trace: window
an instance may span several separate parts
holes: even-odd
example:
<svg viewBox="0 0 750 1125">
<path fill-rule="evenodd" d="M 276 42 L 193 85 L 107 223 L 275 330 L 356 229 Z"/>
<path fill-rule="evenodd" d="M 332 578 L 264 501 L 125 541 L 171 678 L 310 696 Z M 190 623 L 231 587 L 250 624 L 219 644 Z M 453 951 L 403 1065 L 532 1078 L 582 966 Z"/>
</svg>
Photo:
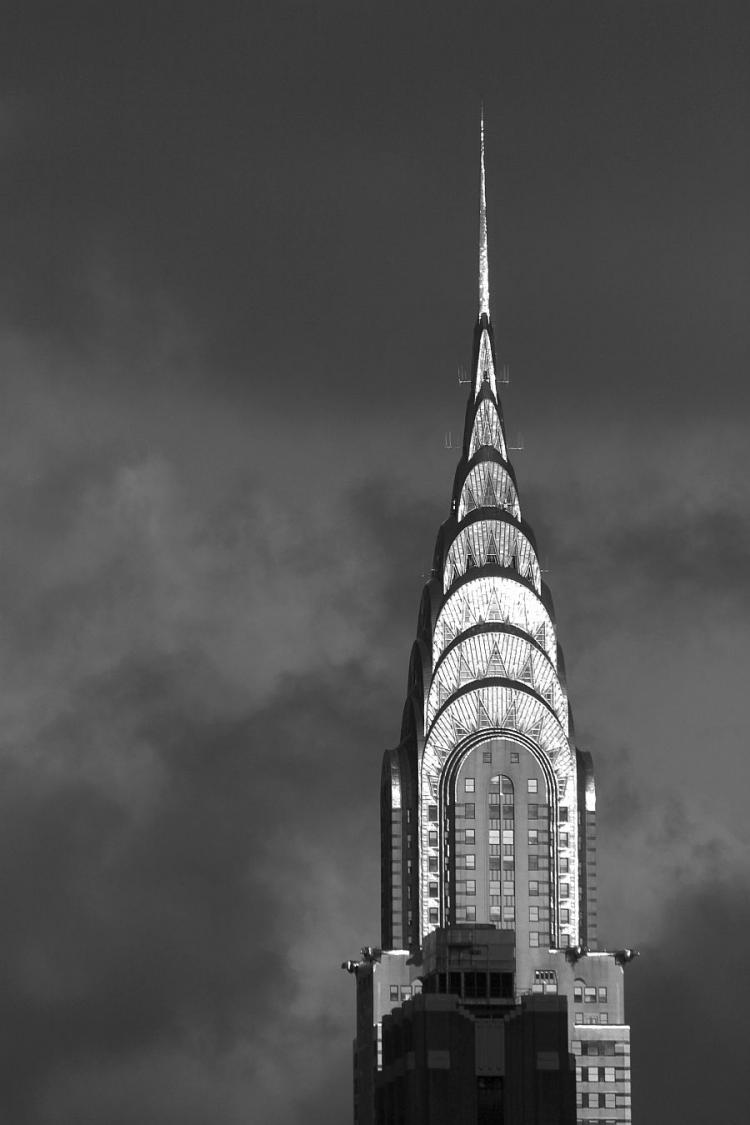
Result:
<svg viewBox="0 0 750 1125">
<path fill-rule="evenodd" d="M 569 859 L 566 857 L 561 857 L 559 861 L 559 867 L 561 873 L 569 873 Z"/>
<path fill-rule="evenodd" d="M 499 881 L 489 881 L 489 892 L 491 896 L 493 895 L 498 896 L 501 894 L 500 883 Z"/>
<path fill-rule="evenodd" d="M 562 823 L 568 821 L 568 813 L 569 811 L 567 807 L 561 807 L 559 810 L 559 819 Z"/>
<path fill-rule="evenodd" d="M 528 808 L 528 817 L 530 820 L 539 819 L 538 805 L 535 803 L 529 803 Z"/>
<path fill-rule="evenodd" d="M 438 897 L 438 884 L 435 882 L 431 882 L 429 885 L 429 897 Z"/>
<path fill-rule="evenodd" d="M 475 829 L 465 829 L 465 843 L 473 845 L 475 844 Z"/>
<path fill-rule="evenodd" d="M 466 819 L 475 819 L 475 803 L 466 803 L 464 807 L 464 815 Z"/>
<path fill-rule="evenodd" d="M 438 871 L 438 858 L 435 856 L 430 856 L 428 862 L 429 870 L 432 874 Z"/>
<path fill-rule="evenodd" d="M 430 831 L 428 835 L 428 842 L 429 846 L 434 847 L 438 847 L 438 835 L 437 831 Z"/>
<path fill-rule="evenodd" d="M 490 805 L 500 805 L 500 792 L 490 792 L 488 796 L 488 801 Z M 496 817 L 499 816 L 499 812 L 494 814 Z M 492 816 L 492 809 L 491 814 Z"/>
<path fill-rule="evenodd" d="M 539 947 L 539 933 L 534 931 L 530 931 L 529 936 L 529 947 Z"/>
<path fill-rule="evenodd" d="M 511 751 L 510 754 L 510 760 L 511 764 L 519 764 L 519 753 Z"/>
<path fill-rule="evenodd" d="M 528 844 L 531 846 L 536 846 L 539 842 L 539 835 L 538 830 L 534 829 L 528 829 Z"/>
<path fill-rule="evenodd" d="M 567 908 L 562 908 L 560 911 L 560 918 L 561 924 L 569 924 L 570 920 L 570 910 Z"/>
<path fill-rule="evenodd" d="M 603 1072 L 604 1070 L 603 1079 L 606 1082 L 615 1082 L 615 1067 L 604 1067 Z"/>
<path fill-rule="evenodd" d="M 476 854 L 470 853 L 465 856 L 465 864 L 466 868 L 472 870 L 476 868 Z"/>
<path fill-rule="evenodd" d="M 599 1015 L 599 1022 L 602 1026 L 608 1024 L 608 1013 L 604 1012 Z"/>
<path fill-rule="evenodd" d="M 476 880 L 467 880 L 466 885 L 466 895 L 476 895 Z"/>
<path fill-rule="evenodd" d="M 528 779 L 527 784 L 527 792 L 530 794 L 536 794 L 538 791 L 538 781 L 535 779 Z"/>
<path fill-rule="evenodd" d="M 534 922 L 539 922 L 539 906 L 529 906 L 529 921 Z"/>
<path fill-rule="evenodd" d="M 489 870 L 500 870 L 500 857 L 491 855 L 489 858 Z"/>
<path fill-rule="evenodd" d="M 411 998 L 411 986 L 401 986 L 400 992 L 400 996 L 401 1000 L 403 1000 Z"/>
<path fill-rule="evenodd" d="M 583 1013 L 577 1012 L 575 1014 L 574 1021 L 576 1025 L 583 1024 Z"/>
<path fill-rule="evenodd" d="M 476 907 L 473 905 L 466 907 L 466 921 L 476 921 Z"/>
<path fill-rule="evenodd" d="M 399 987 L 396 985 L 390 985 L 390 1000 L 393 1002 L 398 1001 L 399 997 Z"/>
<path fill-rule="evenodd" d="M 501 911 L 499 906 L 490 906 L 490 918 L 492 921 L 496 921 L 500 920 L 501 915 Z"/>
<path fill-rule="evenodd" d="M 560 847 L 569 847 L 569 834 L 566 832 L 561 832 L 559 837 L 560 841 Z"/>
<path fill-rule="evenodd" d="M 539 870 L 539 856 L 530 854 L 528 857 L 528 870 Z"/>
<path fill-rule="evenodd" d="M 483 750 L 483 763 L 492 763 L 492 750 Z"/>
<path fill-rule="evenodd" d="M 465 777 L 465 793 L 475 793 L 475 777 Z"/>
<path fill-rule="evenodd" d="M 586 1003 L 592 1003 L 596 1002 L 596 988 L 592 986 L 586 986 L 584 990 L 584 998 Z"/>
<path fill-rule="evenodd" d="M 436 805 L 430 805 L 428 811 L 428 816 L 430 821 L 435 822 L 438 820 L 438 809 Z"/>
<path fill-rule="evenodd" d="M 530 880 L 528 885 L 529 891 L 529 895 L 539 895 L 539 885 L 538 881 Z"/>
<path fill-rule="evenodd" d="M 583 986 L 582 982 L 576 982 L 574 985 L 574 1002 L 579 1003 L 583 1001 Z"/>
<path fill-rule="evenodd" d="M 570 885 L 565 882 L 560 882 L 560 896 L 562 899 L 566 899 L 570 897 Z"/>
<path fill-rule="evenodd" d="M 607 1002 L 607 986 L 598 986 L 598 1002 Z"/>
</svg>

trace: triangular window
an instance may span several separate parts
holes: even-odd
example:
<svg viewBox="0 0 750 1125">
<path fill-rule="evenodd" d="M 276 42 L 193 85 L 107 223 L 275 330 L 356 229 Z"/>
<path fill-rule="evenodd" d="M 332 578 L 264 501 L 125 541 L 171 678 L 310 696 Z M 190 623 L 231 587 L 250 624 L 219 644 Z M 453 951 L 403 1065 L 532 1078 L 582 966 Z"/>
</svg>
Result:
<svg viewBox="0 0 750 1125">
<path fill-rule="evenodd" d="M 458 674 L 458 682 L 460 686 L 474 679 L 474 675 L 465 657 L 461 655 Z"/>
<path fill-rule="evenodd" d="M 500 565 L 500 558 L 496 540 L 494 533 L 491 533 L 488 542 L 486 560 L 487 564 L 494 565 Z"/>
<path fill-rule="evenodd" d="M 499 651 L 497 645 L 494 645 L 490 656 L 487 668 L 487 675 L 494 677 L 507 677 L 506 670 Z"/>
<path fill-rule="evenodd" d="M 445 647 L 453 640 L 456 634 L 451 625 L 446 621 L 443 625 L 443 643 Z"/>
<path fill-rule="evenodd" d="M 479 729 L 484 729 L 492 726 L 493 725 L 489 715 L 480 698 L 478 699 L 477 708 L 477 724 Z"/>
<path fill-rule="evenodd" d="M 496 591 L 492 593 L 488 608 L 488 619 L 491 621 L 502 621 L 502 615 Z"/>
<path fill-rule="evenodd" d="M 467 486 L 465 490 L 465 510 L 469 512 L 475 509 L 477 506 L 472 490 Z"/>
<path fill-rule="evenodd" d="M 531 662 L 527 661 L 522 668 L 519 675 L 521 682 L 531 685 L 533 682 L 532 675 Z"/>
<path fill-rule="evenodd" d="M 465 627 L 471 625 L 473 622 L 473 617 L 470 604 L 468 599 L 464 602 L 463 611 L 463 624 Z"/>
<path fill-rule="evenodd" d="M 466 563 L 466 570 L 476 567 L 477 563 L 472 550 L 469 548 L 467 552 Z"/>
<path fill-rule="evenodd" d="M 497 499 L 491 476 L 488 472 L 486 479 L 483 495 L 482 504 L 486 507 L 493 507 L 497 506 Z"/>
<path fill-rule="evenodd" d="M 544 623 L 536 630 L 534 634 L 534 638 L 543 648 L 546 643 L 546 627 Z"/>
</svg>

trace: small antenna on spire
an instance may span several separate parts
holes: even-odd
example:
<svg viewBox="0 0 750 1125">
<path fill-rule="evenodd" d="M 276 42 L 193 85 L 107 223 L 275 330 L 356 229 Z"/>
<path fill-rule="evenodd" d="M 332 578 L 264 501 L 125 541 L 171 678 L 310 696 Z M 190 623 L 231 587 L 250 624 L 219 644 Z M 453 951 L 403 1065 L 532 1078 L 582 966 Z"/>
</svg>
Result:
<svg viewBox="0 0 750 1125">
<path fill-rule="evenodd" d="M 482 100 L 480 115 L 480 218 L 479 241 L 479 317 L 485 314 L 488 321 L 490 317 L 489 304 L 489 274 L 485 174 L 484 123 L 484 104 Z"/>
</svg>

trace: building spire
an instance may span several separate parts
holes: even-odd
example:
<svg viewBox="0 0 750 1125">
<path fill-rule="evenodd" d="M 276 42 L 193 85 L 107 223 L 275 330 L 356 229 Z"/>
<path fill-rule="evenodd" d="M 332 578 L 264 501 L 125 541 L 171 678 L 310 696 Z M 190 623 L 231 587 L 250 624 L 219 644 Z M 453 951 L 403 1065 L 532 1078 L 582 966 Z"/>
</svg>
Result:
<svg viewBox="0 0 750 1125">
<path fill-rule="evenodd" d="M 484 314 L 489 322 L 490 317 L 489 302 L 489 272 L 487 226 L 485 178 L 484 123 L 484 106 L 482 101 L 480 119 L 480 218 L 479 241 L 479 319 Z"/>
</svg>

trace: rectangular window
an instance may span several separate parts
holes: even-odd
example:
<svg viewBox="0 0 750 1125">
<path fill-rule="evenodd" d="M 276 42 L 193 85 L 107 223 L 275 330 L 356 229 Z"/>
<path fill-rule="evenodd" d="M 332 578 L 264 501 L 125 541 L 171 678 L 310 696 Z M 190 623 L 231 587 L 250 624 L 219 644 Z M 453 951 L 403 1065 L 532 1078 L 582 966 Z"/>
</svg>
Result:
<svg viewBox="0 0 750 1125">
<path fill-rule="evenodd" d="M 528 829 L 528 844 L 531 846 L 536 846 L 539 842 L 539 835 L 538 830 L 534 829 Z"/>
<path fill-rule="evenodd" d="M 569 811 L 567 807 L 561 807 L 559 810 L 559 818 L 561 822 L 568 822 L 568 815 Z"/>
<path fill-rule="evenodd" d="M 569 847 L 569 836 L 567 832 L 561 832 L 559 837 L 560 841 L 560 847 Z"/>
<path fill-rule="evenodd" d="M 535 870 L 535 871 L 539 869 L 539 857 L 533 853 L 528 856 L 528 869 L 531 870 Z"/>
<path fill-rule="evenodd" d="M 484 750 L 483 753 L 483 763 L 492 763 L 492 750 Z"/>
<path fill-rule="evenodd" d="M 569 924 L 570 920 L 570 910 L 567 908 L 562 908 L 560 911 L 560 920 L 562 924 Z"/>
<path fill-rule="evenodd" d="M 465 777 L 465 793 L 475 793 L 475 777 Z"/>
<path fill-rule="evenodd" d="M 529 947 L 539 947 L 539 933 L 534 931 L 529 931 Z"/>
<path fill-rule="evenodd" d="M 476 868 L 476 857 L 474 853 L 470 853 L 465 856 L 465 862 L 466 868 L 472 870 Z"/>
<path fill-rule="evenodd" d="M 510 754 L 510 760 L 511 764 L 519 764 L 519 753 L 511 751 Z"/>
<path fill-rule="evenodd" d="M 400 997 L 402 1001 L 411 998 L 411 986 L 401 986 L 400 993 Z"/>
<path fill-rule="evenodd" d="M 591 1003 L 596 1002 L 596 988 L 591 986 L 586 986 L 584 990 L 584 998 L 586 1003 Z"/>
<path fill-rule="evenodd" d="M 608 1013 L 604 1012 L 599 1015 L 599 1023 L 603 1025 L 608 1024 Z"/>
<path fill-rule="evenodd" d="M 489 858 L 489 870 L 500 870 L 500 857 L 492 855 Z"/>
<path fill-rule="evenodd" d="M 579 1003 L 583 1001 L 583 985 L 579 983 L 574 983 L 574 1002 Z"/>
<path fill-rule="evenodd" d="M 583 1013 L 577 1012 L 575 1014 L 574 1021 L 577 1026 L 583 1024 Z"/>
<path fill-rule="evenodd" d="M 559 868 L 561 873 L 568 873 L 570 869 L 569 866 L 569 859 L 566 857 L 561 857 L 559 861 Z"/>
<path fill-rule="evenodd" d="M 495 829 L 489 829 L 489 844 L 500 845 L 500 834 L 499 830 Z"/>
<path fill-rule="evenodd" d="M 607 986 L 598 986 L 598 1002 L 607 1002 Z"/>
<path fill-rule="evenodd" d="M 535 896 L 539 894 L 539 885 L 538 881 L 530 880 L 528 886 L 529 891 L 529 895 L 533 895 Z"/>
<path fill-rule="evenodd" d="M 529 820 L 538 819 L 538 805 L 530 803 L 528 806 L 528 816 Z"/>
<path fill-rule="evenodd" d="M 466 819 L 475 819 L 475 803 L 466 803 L 464 807 L 464 815 Z"/>
<path fill-rule="evenodd" d="M 606 1093 L 604 1096 L 604 1104 L 605 1108 L 615 1108 L 616 1104 L 615 1095 L 614 1093 Z"/>
<path fill-rule="evenodd" d="M 598 1067 L 592 1066 L 588 1067 L 584 1068 L 586 1075 L 586 1081 L 591 1082 L 598 1082 Z"/>
<path fill-rule="evenodd" d="M 538 781 L 535 779 L 528 779 L 527 784 L 527 792 L 530 794 L 536 794 L 538 791 Z"/>
<path fill-rule="evenodd" d="M 490 906 L 490 918 L 492 921 L 496 921 L 500 920 L 501 912 L 499 906 Z"/>
<path fill-rule="evenodd" d="M 428 816 L 430 821 L 435 822 L 438 820 L 438 809 L 436 805 L 430 805 L 428 809 Z"/>
<path fill-rule="evenodd" d="M 500 883 L 499 881 L 490 881 L 489 886 L 489 891 L 490 895 L 496 895 L 496 896 L 501 894 Z"/>
<path fill-rule="evenodd" d="M 488 796 L 488 801 L 489 805 L 500 805 L 500 792 L 490 792 Z"/>
<path fill-rule="evenodd" d="M 438 835 L 437 831 L 430 831 L 428 835 L 428 842 L 429 846 L 438 847 Z"/>
<path fill-rule="evenodd" d="M 615 1067 L 604 1067 L 604 1082 L 615 1082 Z"/>
<path fill-rule="evenodd" d="M 466 907 L 466 921 L 476 921 L 476 906 L 472 905 Z"/>
<path fill-rule="evenodd" d="M 435 881 L 429 884 L 429 893 L 428 891 L 430 897 L 437 897 L 439 892 L 438 891 L 438 885 Z"/>
<path fill-rule="evenodd" d="M 435 856 L 430 856 L 428 861 L 429 871 L 433 873 L 438 872 L 438 858 Z"/>
<path fill-rule="evenodd" d="M 560 882 L 560 896 L 562 899 L 566 899 L 570 897 L 570 885 L 565 882 Z"/>
<path fill-rule="evenodd" d="M 534 922 L 539 922 L 539 906 L 529 906 L 529 921 Z"/>
<path fill-rule="evenodd" d="M 466 885 L 466 895 L 476 895 L 476 880 L 467 880 Z"/>
<path fill-rule="evenodd" d="M 503 829 L 502 840 L 503 844 L 514 844 L 514 835 L 513 830 L 507 830 Z"/>
<path fill-rule="evenodd" d="M 464 842 L 468 845 L 475 845 L 475 829 L 465 829 L 465 840 Z"/>
</svg>

